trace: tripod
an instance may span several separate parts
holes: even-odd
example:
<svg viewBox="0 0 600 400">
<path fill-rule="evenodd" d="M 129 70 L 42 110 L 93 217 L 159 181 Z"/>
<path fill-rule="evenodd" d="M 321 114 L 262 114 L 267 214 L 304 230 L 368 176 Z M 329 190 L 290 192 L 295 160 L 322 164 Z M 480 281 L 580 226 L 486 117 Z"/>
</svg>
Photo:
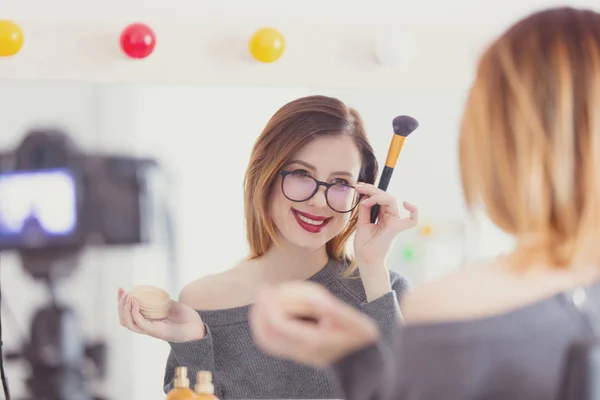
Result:
<svg viewBox="0 0 600 400">
<path fill-rule="evenodd" d="M 85 384 L 89 378 L 84 372 L 93 365 L 96 377 L 105 378 L 105 345 L 101 343 L 86 345 L 75 313 L 68 305 L 60 304 L 55 293 L 55 284 L 58 279 L 65 278 L 76 266 L 77 254 L 44 250 L 43 253 L 33 253 L 21 254 L 24 269 L 36 279 L 44 281 L 49 293 L 49 302 L 35 312 L 30 328 L 30 342 L 25 345 L 21 351 L 6 354 L 7 361 L 23 360 L 28 363 L 31 369 L 26 382 L 31 398 L 22 400 L 103 400 L 90 394 Z"/>
</svg>

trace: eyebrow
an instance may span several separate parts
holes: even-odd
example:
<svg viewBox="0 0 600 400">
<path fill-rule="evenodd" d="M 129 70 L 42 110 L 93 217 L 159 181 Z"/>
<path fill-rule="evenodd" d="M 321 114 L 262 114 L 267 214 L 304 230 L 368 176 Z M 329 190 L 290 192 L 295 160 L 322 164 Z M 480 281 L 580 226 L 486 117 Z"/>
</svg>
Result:
<svg viewBox="0 0 600 400">
<path fill-rule="evenodd" d="M 292 160 L 287 163 L 286 162 L 286 166 L 292 164 L 297 164 L 305 166 L 307 168 L 313 170 L 311 171 L 316 171 L 316 167 L 312 165 L 311 164 L 301 160 Z M 333 175 L 346 176 L 351 178 L 355 177 L 350 172 L 344 171 L 335 171 L 329 175 Z"/>
</svg>

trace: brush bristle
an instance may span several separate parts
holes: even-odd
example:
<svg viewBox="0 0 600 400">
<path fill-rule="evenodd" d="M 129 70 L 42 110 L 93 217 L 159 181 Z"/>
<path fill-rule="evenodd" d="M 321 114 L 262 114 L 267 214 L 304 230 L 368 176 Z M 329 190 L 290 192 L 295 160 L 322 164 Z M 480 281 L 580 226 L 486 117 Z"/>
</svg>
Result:
<svg viewBox="0 0 600 400">
<path fill-rule="evenodd" d="M 418 128 L 419 124 L 417 120 L 409 116 L 404 115 L 394 118 L 393 123 L 393 127 L 394 133 L 400 136 L 406 137 L 412 133 L 412 132 Z"/>
</svg>

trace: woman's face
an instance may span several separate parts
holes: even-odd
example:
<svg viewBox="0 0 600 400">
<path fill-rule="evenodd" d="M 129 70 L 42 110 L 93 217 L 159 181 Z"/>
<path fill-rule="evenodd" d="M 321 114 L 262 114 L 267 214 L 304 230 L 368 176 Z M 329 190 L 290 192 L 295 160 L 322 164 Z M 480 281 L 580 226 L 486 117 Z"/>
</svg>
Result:
<svg viewBox="0 0 600 400">
<path fill-rule="evenodd" d="M 342 213 L 334 211 L 333 207 L 339 211 L 350 210 L 357 200 L 354 189 L 349 186 L 355 186 L 361 169 L 361 155 L 352 137 L 339 135 L 341 136 L 325 136 L 312 141 L 295 154 L 282 169 L 287 174 L 285 178 L 279 173 L 272 192 L 270 202 L 270 215 L 281 236 L 289 243 L 307 250 L 315 250 L 323 246 L 342 231 L 349 220 L 351 213 Z M 315 180 L 322 182 L 336 184 L 328 190 L 327 199 L 325 193 L 326 187 L 321 185 L 313 197 L 304 200 L 315 191 Z"/>
</svg>

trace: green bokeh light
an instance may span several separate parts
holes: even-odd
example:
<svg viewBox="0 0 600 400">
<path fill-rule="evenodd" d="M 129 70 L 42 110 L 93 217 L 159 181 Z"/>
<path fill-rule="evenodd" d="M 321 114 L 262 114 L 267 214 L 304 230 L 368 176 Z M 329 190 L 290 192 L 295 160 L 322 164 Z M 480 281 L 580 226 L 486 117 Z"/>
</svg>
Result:
<svg viewBox="0 0 600 400">
<path fill-rule="evenodd" d="M 409 246 L 407 246 L 402 249 L 402 256 L 405 261 L 412 261 L 415 259 L 416 253 L 414 248 Z"/>
</svg>

